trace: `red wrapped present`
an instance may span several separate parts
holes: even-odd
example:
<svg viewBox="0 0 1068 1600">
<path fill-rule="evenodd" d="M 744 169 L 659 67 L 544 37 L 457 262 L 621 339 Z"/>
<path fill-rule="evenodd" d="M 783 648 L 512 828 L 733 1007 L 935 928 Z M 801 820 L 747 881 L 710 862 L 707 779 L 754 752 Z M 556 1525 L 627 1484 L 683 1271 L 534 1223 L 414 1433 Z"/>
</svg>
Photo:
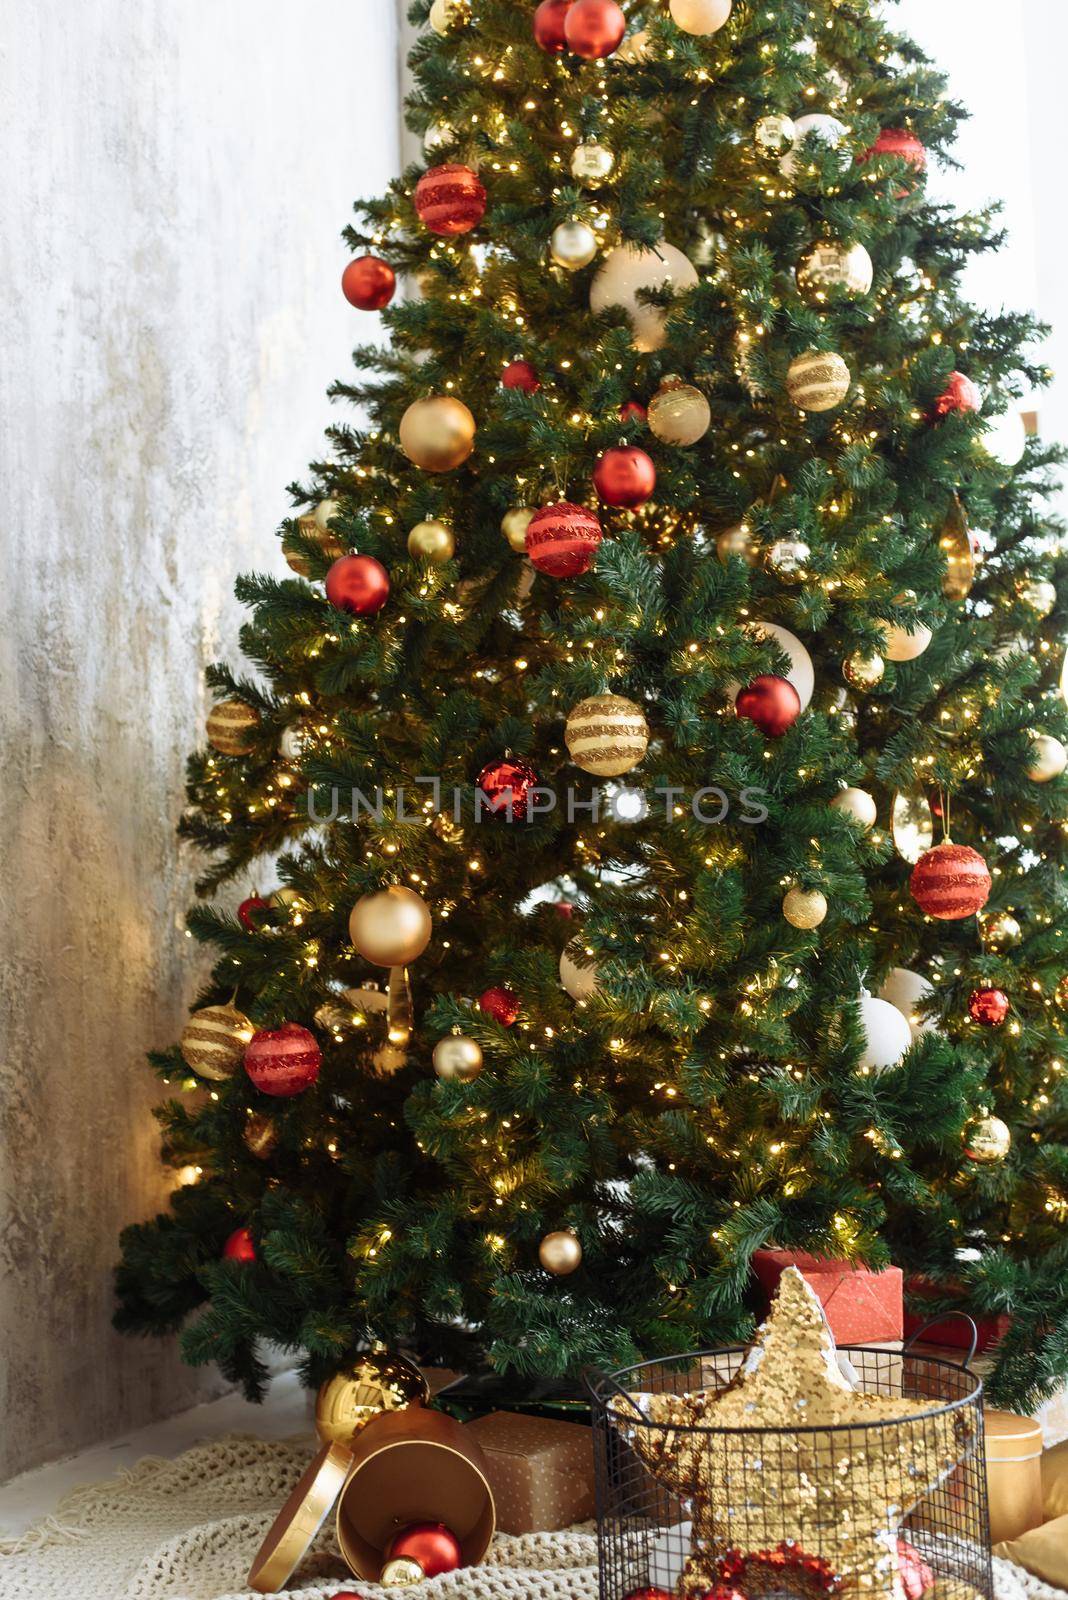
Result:
<svg viewBox="0 0 1068 1600">
<path fill-rule="evenodd" d="M 901 1268 L 891 1267 L 876 1271 L 844 1261 L 819 1258 L 803 1252 L 766 1248 L 755 1251 L 752 1267 L 769 1304 L 785 1268 L 796 1265 L 821 1302 L 836 1342 L 843 1344 L 884 1344 L 899 1341 L 903 1336 L 903 1274 Z"/>
<path fill-rule="evenodd" d="M 971 1345 L 970 1329 L 962 1318 L 947 1313 L 944 1320 L 932 1322 L 930 1313 L 924 1311 L 922 1301 L 957 1297 L 961 1311 L 967 1312 L 974 1320 L 978 1337 L 977 1352 L 981 1354 L 994 1348 L 1011 1326 L 1012 1318 L 1007 1313 L 978 1315 L 969 1308 L 960 1285 L 956 1283 L 938 1283 L 919 1277 L 910 1277 L 906 1286 L 909 1297 L 916 1308 L 905 1311 L 905 1329 L 907 1336 L 912 1337 L 928 1324 L 923 1343 L 965 1350 Z"/>
</svg>

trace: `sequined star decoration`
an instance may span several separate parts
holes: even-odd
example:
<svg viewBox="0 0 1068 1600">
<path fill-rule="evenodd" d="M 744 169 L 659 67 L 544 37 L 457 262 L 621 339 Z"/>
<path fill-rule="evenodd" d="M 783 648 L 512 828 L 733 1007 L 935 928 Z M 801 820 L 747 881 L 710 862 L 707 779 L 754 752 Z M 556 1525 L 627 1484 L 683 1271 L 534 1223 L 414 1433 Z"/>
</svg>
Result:
<svg viewBox="0 0 1068 1600">
<path fill-rule="evenodd" d="M 686 1395 L 644 1394 L 614 1401 L 617 1422 L 627 1442 L 667 1491 L 692 1505 L 693 1545 L 677 1591 L 680 1596 L 704 1596 L 724 1583 L 725 1562 L 741 1553 L 795 1550 L 817 1564 L 822 1581 L 832 1577 L 844 1595 L 900 1597 L 896 1540 L 904 1517 L 961 1462 L 973 1445 L 974 1419 L 967 1413 L 925 1407 L 923 1398 L 861 1392 L 841 1366 L 819 1301 L 795 1267 L 782 1275 L 775 1303 L 735 1378 L 726 1387 Z"/>
</svg>

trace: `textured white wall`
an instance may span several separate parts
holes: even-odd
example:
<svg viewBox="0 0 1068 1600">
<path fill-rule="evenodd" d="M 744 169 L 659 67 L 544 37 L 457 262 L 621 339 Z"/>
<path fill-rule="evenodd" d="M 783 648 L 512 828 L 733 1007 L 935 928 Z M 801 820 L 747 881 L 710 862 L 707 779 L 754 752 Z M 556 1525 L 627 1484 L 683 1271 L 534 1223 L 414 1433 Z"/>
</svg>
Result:
<svg viewBox="0 0 1068 1600">
<path fill-rule="evenodd" d="M 287 508 L 283 489 L 321 449 L 326 387 L 372 324 L 345 305 L 337 284 L 345 257 L 337 236 L 355 195 L 379 192 L 398 166 L 396 18 L 393 0 L 77 0 L 6 0 L 0 31 L 0 147 L 5 151 L 0 262 L 0 560 L 2 564 L 0 901 L 0 1476 L 178 1408 L 216 1380 L 186 1372 L 168 1345 L 120 1340 L 110 1331 L 112 1267 L 120 1224 L 150 1213 L 163 1196 L 149 1107 L 159 1092 L 142 1052 L 173 1039 L 194 981 L 194 950 L 181 933 L 195 867 L 175 846 L 186 749 L 202 738 L 204 663 L 237 647 L 233 575 L 251 567 L 283 569 L 272 532 Z"/>
</svg>

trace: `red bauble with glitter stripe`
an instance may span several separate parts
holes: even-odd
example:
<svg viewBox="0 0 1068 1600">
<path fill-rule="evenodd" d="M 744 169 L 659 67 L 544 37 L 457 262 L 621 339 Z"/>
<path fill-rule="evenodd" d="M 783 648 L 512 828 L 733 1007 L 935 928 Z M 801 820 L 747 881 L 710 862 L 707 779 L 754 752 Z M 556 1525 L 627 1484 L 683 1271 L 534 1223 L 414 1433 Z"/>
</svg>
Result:
<svg viewBox="0 0 1068 1600">
<path fill-rule="evenodd" d="M 463 164 L 449 163 L 428 170 L 419 181 L 414 192 L 414 205 L 423 224 L 433 233 L 444 236 L 454 236 L 468 232 L 477 226 L 485 213 L 487 200 L 486 189 L 474 171 Z"/>
<path fill-rule="evenodd" d="M 645 451 L 635 446 L 617 446 L 606 450 L 597 461 L 593 473 L 593 483 L 601 500 L 609 506 L 633 509 L 642 505 L 652 496 L 656 483 L 656 470 L 653 461 Z"/>
<path fill-rule="evenodd" d="M 546 52 L 557 54 L 563 53 L 567 47 L 565 28 L 566 17 L 573 0 L 542 0 L 534 12 L 533 21 L 533 32 L 536 43 Z"/>
<path fill-rule="evenodd" d="M 242 1226 L 232 1232 L 225 1241 L 222 1252 L 222 1259 L 246 1263 L 254 1262 L 257 1257 L 252 1234 L 248 1226 Z"/>
<path fill-rule="evenodd" d="M 369 254 L 351 261 L 344 270 L 341 281 L 344 294 L 349 303 L 361 310 L 380 310 L 389 304 L 395 291 L 396 277 L 393 268 L 381 258 Z"/>
<path fill-rule="evenodd" d="M 567 46 L 571 51 L 587 60 L 603 59 L 614 52 L 622 40 L 626 29 L 626 17 L 616 0 L 575 0 L 566 13 L 564 28 Z"/>
<path fill-rule="evenodd" d="M 987 864 L 979 853 L 970 847 L 956 845 L 948 841 L 925 852 L 914 867 L 909 885 L 913 898 L 924 913 L 939 920 L 961 920 L 977 913 L 985 904 L 991 891 L 992 881 Z"/>
<path fill-rule="evenodd" d="M 531 520 L 526 530 L 526 552 L 533 566 L 540 572 L 558 579 L 578 576 L 589 570 L 603 537 L 601 525 L 596 516 L 583 506 L 564 501 L 542 507 Z"/>
<path fill-rule="evenodd" d="M 874 144 L 864 153 L 863 160 L 867 160 L 876 155 L 890 155 L 899 156 L 921 173 L 926 170 L 928 159 L 926 149 L 918 136 L 908 130 L 887 128 L 881 131 Z"/>
<path fill-rule="evenodd" d="M 527 393 L 535 393 L 540 387 L 540 380 L 534 366 L 526 360 L 518 359 L 505 366 L 501 375 L 502 387 L 521 390 Z"/>
<path fill-rule="evenodd" d="M 519 1015 L 520 1007 L 519 997 L 512 991 L 502 986 L 494 986 L 483 991 L 478 1000 L 479 1009 L 502 1025 L 509 1027 L 515 1023 Z"/>
<path fill-rule="evenodd" d="M 318 1078 L 321 1064 L 321 1050 L 313 1034 L 306 1028 L 294 1023 L 285 1023 L 279 1029 L 258 1031 L 245 1049 L 244 1068 L 249 1079 L 260 1092 L 276 1097 L 291 1097 L 303 1092 L 314 1084 Z"/>
</svg>

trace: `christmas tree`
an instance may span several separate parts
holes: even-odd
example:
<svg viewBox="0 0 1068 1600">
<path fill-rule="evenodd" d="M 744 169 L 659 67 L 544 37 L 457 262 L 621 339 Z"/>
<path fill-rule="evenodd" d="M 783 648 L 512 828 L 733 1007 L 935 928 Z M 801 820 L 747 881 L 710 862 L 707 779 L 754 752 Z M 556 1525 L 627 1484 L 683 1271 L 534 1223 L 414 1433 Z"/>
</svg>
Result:
<svg viewBox="0 0 1068 1600">
<path fill-rule="evenodd" d="M 184 1174 L 167 1214 L 124 1234 L 118 1325 L 135 1332 L 183 1331 L 185 1353 L 262 1392 L 261 1340 L 298 1350 L 313 1384 L 377 1341 L 453 1365 L 552 1375 L 742 1339 L 753 1327 L 752 1253 L 767 1244 L 907 1271 L 929 1304 L 1010 1316 L 990 1386 L 996 1401 L 1024 1405 L 1068 1374 L 1068 1166 L 1065 703 L 1061 686 L 1068 576 L 1048 502 L 1060 454 L 1024 438 L 1019 398 L 1045 379 L 1032 318 L 976 310 L 960 290 L 969 258 L 999 246 L 994 214 L 961 216 L 927 198 L 927 162 L 947 160 L 961 112 L 921 52 L 862 0 L 587 0 L 416 0 L 409 123 L 427 152 L 382 198 L 357 205 L 343 287 L 355 307 L 383 311 L 390 344 L 362 347 L 332 397 L 348 407 L 280 531 L 292 578 L 240 577 L 249 676 L 214 667 L 207 750 L 191 757 L 185 833 L 210 859 L 189 927 L 219 958 L 180 1043 L 151 1059 L 172 1094 L 159 1111 L 165 1160 Z M 281 886 L 229 910 L 217 891 L 246 875 Z"/>
</svg>

